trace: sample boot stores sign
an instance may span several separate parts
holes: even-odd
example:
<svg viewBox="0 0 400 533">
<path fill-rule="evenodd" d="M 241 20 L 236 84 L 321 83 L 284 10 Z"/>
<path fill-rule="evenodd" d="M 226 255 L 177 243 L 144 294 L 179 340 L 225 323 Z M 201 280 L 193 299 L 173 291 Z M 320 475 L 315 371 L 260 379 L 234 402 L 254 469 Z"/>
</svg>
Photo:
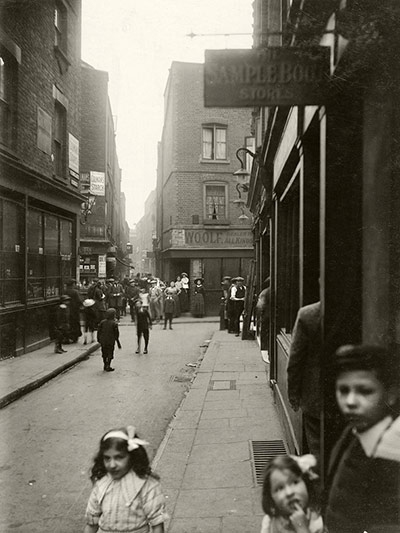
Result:
<svg viewBox="0 0 400 533">
<path fill-rule="evenodd" d="M 328 47 L 317 46 L 308 48 L 294 48 L 272 47 L 261 50 L 205 50 L 204 87 L 205 107 L 234 107 L 315 105 L 324 103 L 327 83 L 330 70 L 330 51 Z"/>
</svg>

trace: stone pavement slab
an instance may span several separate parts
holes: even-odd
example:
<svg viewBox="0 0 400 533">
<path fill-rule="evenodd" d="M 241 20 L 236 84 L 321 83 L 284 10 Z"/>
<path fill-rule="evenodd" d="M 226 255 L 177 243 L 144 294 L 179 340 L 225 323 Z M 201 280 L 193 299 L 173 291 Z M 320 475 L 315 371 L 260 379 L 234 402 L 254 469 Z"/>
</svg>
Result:
<svg viewBox="0 0 400 533">
<path fill-rule="evenodd" d="M 153 466 L 160 475 L 163 488 L 167 498 L 167 510 L 171 517 L 166 527 L 169 533 L 253 533 L 260 530 L 262 517 L 261 500 L 261 488 L 255 479 L 251 445 L 252 440 L 285 440 L 273 400 L 273 396 L 267 379 L 266 366 L 256 341 L 243 341 L 239 338 L 228 335 L 226 331 L 216 331 L 198 369 L 191 389 L 170 425 L 168 433 L 153 462 Z"/>
</svg>

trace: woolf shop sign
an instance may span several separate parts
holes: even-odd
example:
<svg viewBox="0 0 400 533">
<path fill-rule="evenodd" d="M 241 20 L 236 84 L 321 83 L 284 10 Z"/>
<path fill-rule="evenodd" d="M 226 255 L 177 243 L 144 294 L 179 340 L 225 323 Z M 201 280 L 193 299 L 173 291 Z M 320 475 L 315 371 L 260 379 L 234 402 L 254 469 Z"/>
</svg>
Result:
<svg viewBox="0 0 400 533">
<path fill-rule="evenodd" d="M 206 107 L 235 107 L 316 105 L 324 103 L 326 91 L 330 70 L 330 51 L 328 47 L 317 46 L 305 48 L 295 48 L 271 47 L 260 50 L 205 50 L 204 80 L 204 99 Z"/>
<path fill-rule="evenodd" d="M 226 230 L 222 231 L 214 230 L 172 230 L 171 243 L 172 247 L 216 248 L 249 248 L 253 246 L 252 234 L 251 230 Z"/>
</svg>

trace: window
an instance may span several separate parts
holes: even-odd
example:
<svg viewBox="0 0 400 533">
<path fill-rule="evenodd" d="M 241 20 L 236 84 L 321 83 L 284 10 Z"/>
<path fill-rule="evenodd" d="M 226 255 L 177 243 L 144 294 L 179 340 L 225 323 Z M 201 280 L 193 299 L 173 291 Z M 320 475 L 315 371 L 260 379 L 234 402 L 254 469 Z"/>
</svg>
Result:
<svg viewBox="0 0 400 533">
<path fill-rule="evenodd" d="M 299 202 L 300 204 L 298 180 L 279 203 L 278 212 L 278 262 L 279 268 L 277 273 L 278 283 L 278 313 L 279 329 L 287 334 L 291 333 L 299 306 Z"/>
<path fill-rule="evenodd" d="M 211 125 L 204 125 L 202 132 L 202 158 L 206 160 L 226 160 L 226 153 L 227 155 L 226 147 L 227 129 L 225 126 Z"/>
<path fill-rule="evenodd" d="M 13 107 L 17 92 L 15 87 L 17 71 L 17 64 L 14 58 L 4 49 L 0 45 L 0 142 L 6 145 L 10 145 L 12 141 L 13 113 Z"/>
<path fill-rule="evenodd" d="M 55 102 L 54 123 L 53 149 L 54 165 L 54 172 L 57 177 L 65 178 L 66 174 L 66 109 L 57 101 Z"/>
<path fill-rule="evenodd" d="M 22 302 L 23 274 L 24 268 L 23 231 L 24 225 L 23 208 L 16 203 L 0 199 L 0 304 L 2 305 Z"/>
<path fill-rule="evenodd" d="M 226 204 L 227 206 L 226 197 L 226 185 L 210 184 L 205 186 L 205 220 L 227 220 Z"/>
<path fill-rule="evenodd" d="M 67 52 L 67 12 L 64 6 L 61 2 L 57 2 L 55 7 L 54 14 L 55 38 L 55 46 L 56 46 L 65 53 Z"/>
</svg>

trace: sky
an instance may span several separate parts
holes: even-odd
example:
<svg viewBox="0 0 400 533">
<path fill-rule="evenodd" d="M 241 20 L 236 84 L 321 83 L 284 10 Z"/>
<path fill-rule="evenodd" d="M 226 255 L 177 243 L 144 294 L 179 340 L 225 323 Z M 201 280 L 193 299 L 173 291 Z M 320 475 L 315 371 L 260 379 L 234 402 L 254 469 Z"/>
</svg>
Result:
<svg viewBox="0 0 400 533">
<path fill-rule="evenodd" d="M 156 187 L 157 146 L 162 134 L 164 102 L 163 95 L 172 61 L 204 62 L 204 49 L 250 48 L 252 44 L 252 0 L 82 0 L 82 59 L 97 69 L 107 71 L 109 75 L 109 95 L 115 122 L 117 150 L 119 165 L 122 170 L 122 189 L 126 197 L 126 219 L 131 229 L 144 214 L 144 205 L 149 193 Z M 192 38 L 188 37 L 191 32 L 200 36 Z"/>
</svg>

